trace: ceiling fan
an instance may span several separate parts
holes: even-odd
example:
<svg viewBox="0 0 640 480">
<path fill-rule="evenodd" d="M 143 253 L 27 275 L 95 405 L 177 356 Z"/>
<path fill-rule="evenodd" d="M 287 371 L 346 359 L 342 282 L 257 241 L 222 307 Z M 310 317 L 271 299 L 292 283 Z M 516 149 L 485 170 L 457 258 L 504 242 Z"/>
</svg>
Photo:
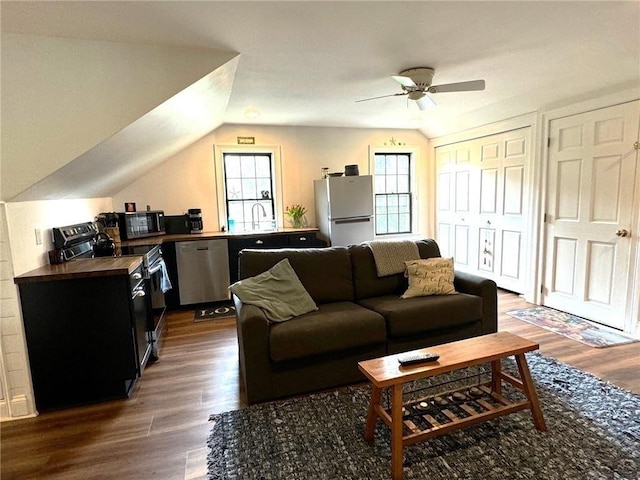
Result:
<svg viewBox="0 0 640 480">
<path fill-rule="evenodd" d="M 401 72 L 397 75 L 391 77 L 401 85 L 403 92 L 358 100 L 355 102 L 360 102 L 389 97 L 396 96 L 407 96 L 407 98 L 416 102 L 421 111 L 429 107 L 435 106 L 435 102 L 425 94 L 429 93 L 433 94 L 447 92 L 472 91 L 485 90 L 485 80 L 480 80 L 466 81 L 432 86 L 432 80 L 435 72 L 434 69 L 427 67 L 415 67 Z"/>
</svg>

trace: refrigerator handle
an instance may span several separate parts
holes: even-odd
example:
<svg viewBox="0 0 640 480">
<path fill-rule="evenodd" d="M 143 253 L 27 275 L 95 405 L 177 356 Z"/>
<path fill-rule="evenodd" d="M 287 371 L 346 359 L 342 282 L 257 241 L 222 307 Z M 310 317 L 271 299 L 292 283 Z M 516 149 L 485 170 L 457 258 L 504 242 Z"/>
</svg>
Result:
<svg viewBox="0 0 640 480">
<path fill-rule="evenodd" d="M 349 219 L 335 220 L 335 224 L 345 224 L 358 223 L 362 223 L 371 222 L 371 217 L 366 217 L 362 218 L 355 218 Z"/>
</svg>

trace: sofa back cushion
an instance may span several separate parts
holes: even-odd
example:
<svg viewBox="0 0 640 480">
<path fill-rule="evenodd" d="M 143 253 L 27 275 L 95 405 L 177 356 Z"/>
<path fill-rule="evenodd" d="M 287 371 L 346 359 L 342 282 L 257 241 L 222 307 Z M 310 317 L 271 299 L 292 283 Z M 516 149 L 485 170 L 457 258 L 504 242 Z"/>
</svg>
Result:
<svg viewBox="0 0 640 480">
<path fill-rule="evenodd" d="M 318 248 L 250 249 L 242 250 L 239 255 L 239 278 L 242 279 L 254 276 L 267 271 L 280 261 L 287 258 L 304 287 L 317 304 L 341 301 L 353 301 L 354 297 L 352 270 L 350 256 L 346 247 L 331 247 L 329 248 Z"/>
<path fill-rule="evenodd" d="M 378 278 L 375 261 L 372 251 L 366 243 L 348 246 L 353 270 L 354 288 L 355 299 L 358 300 L 366 298 L 397 294 L 400 295 L 405 292 L 408 286 L 408 282 L 403 273 L 396 274 Z M 422 259 L 437 257 L 441 257 L 439 248 L 434 239 L 417 240 L 416 242 Z"/>
</svg>

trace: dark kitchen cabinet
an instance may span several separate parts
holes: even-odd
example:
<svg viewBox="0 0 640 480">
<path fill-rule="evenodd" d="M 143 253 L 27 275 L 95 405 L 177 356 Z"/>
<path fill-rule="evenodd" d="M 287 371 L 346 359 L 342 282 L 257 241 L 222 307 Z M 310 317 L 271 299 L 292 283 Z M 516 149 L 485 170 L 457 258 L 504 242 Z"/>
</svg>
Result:
<svg viewBox="0 0 640 480">
<path fill-rule="evenodd" d="M 133 272 L 101 274 L 95 273 L 88 276 L 61 276 L 52 280 L 42 277 L 35 281 L 18 281 L 26 337 L 36 404 L 40 411 L 96 402 L 128 396 L 144 366 L 143 362 L 148 353 L 149 341 L 145 326 L 147 315 L 146 292 L 140 265 Z"/>
<path fill-rule="evenodd" d="M 229 238 L 228 243 L 230 278 L 231 285 L 238 280 L 238 254 L 242 249 L 251 248 L 255 249 L 282 248 L 290 247 L 294 248 L 315 247 L 324 246 L 318 240 L 315 232 L 303 232 L 299 233 L 255 235 L 235 238 Z"/>
</svg>

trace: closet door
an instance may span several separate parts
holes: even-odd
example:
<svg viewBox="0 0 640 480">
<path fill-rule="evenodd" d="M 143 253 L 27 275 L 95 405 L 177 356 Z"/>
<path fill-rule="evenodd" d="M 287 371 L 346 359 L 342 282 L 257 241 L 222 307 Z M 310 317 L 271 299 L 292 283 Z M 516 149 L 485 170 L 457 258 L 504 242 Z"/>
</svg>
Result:
<svg viewBox="0 0 640 480">
<path fill-rule="evenodd" d="M 527 169 L 530 159 L 530 127 L 451 144 L 436 148 L 437 206 L 437 222 L 438 240 L 443 256 L 453 256 L 458 270 L 475 273 L 494 280 L 500 287 L 520 293 L 525 291 L 525 269 L 528 234 L 526 230 L 529 218 Z"/>
</svg>

